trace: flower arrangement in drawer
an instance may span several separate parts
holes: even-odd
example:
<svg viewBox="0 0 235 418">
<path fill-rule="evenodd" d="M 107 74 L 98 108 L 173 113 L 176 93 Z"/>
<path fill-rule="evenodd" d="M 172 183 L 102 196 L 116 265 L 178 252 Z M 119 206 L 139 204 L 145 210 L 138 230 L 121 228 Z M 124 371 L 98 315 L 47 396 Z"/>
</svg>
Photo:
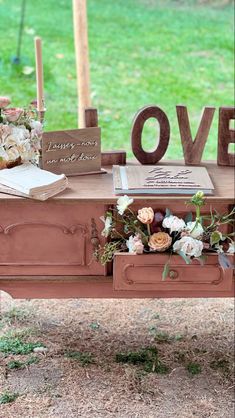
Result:
<svg viewBox="0 0 235 418">
<path fill-rule="evenodd" d="M 41 148 L 42 126 L 41 122 L 37 120 L 37 113 L 33 106 L 31 106 L 27 109 L 12 107 L 8 107 L 10 103 L 10 99 L 6 97 L 0 97 L 0 169 L 10 168 L 25 162 L 38 163 Z"/>
<path fill-rule="evenodd" d="M 117 252 L 128 252 L 132 254 L 157 253 L 165 253 L 169 255 L 168 260 L 165 265 L 162 276 L 164 280 L 168 276 L 172 255 L 177 254 L 182 257 L 186 264 L 191 264 L 194 258 L 203 266 L 206 262 L 206 253 L 217 254 L 219 263 L 223 269 L 233 268 L 229 256 L 235 252 L 234 232 L 226 233 L 222 232 L 224 225 L 233 225 L 234 220 L 235 208 L 229 213 L 220 214 L 216 211 L 211 210 L 210 215 L 201 215 L 201 208 L 205 205 L 206 201 L 203 192 L 197 192 L 186 204 L 195 208 L 194 215 L 190 210 L 186 215 L 184 219 L 176 216 L 167 208 L 164 213 L 161 211 L 154 211 L 152 207 L 146 207 L 139 209 L 136 214 L 130 207 L 134 201 L 126 195 L 119 198 L 116 207 L 112 210 L 108 211 L 102 219 L 105 225 L 102 234 L 110 240 L 96 252 L 96 256 L 103 265 L 111 261 Z"/>
</svg>

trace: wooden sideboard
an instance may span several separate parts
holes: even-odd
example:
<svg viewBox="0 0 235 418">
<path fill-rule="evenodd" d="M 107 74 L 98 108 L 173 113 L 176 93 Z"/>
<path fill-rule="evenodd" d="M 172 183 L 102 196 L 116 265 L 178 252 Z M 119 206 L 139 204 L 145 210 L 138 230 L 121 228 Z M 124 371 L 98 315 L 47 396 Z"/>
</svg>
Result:
<svg viewBox="0 0 235 418">
<path fill-rule="evenodd" d="M 172 277 L 162 281 L 161 272 L 165 262 L 165 255 L 135 256 L 129 254 L 117 256 L 113 265 L 107 269 L 98 263 L 93 256 L 94 247 L 103 241 L 101 234 L 103 223 L 100 219 L 107 209 L 116 203 L 117 197 L 113 193 L 111 168 L 107 168 L 108 173 L 104 175 L 82 176 L 69 178 L 70 188 L 56 197 L 45 202 L 34 201 L 0 193 L 0 290 L 6 291 L 15 298 L 147 298 L 170 297 L 232 297 L 234 286 L 231 270 L 224 272 L 219 267 L 216 256 L 209 256 L 207 265 L 202 267 L 195 263 L 191 266 L 183 265 L 180 257 L 174 256 Z M 227 212 L 234 205 L 234 172 L 232 167 L 220 167 L 212 162 L 205 164 L 215 186 L 215 194 L 207 198 L 207 203 L 203 210 L 206 214 L 211 206 L 221 212 Z M 187 210 L 185 204 L 188 196 L 135 196 L 133 207 L 135 209 L 148 205 L 163 210 L 167 207 L 177 215 L 183 215 Z"/>
</svg>

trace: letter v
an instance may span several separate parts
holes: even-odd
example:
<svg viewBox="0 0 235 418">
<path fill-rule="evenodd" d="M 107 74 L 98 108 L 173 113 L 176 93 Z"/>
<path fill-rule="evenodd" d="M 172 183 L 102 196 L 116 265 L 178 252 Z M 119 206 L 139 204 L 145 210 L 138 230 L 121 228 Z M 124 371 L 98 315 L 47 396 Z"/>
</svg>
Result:
<svg viewBox="0 0 235 418">
<path fill-rule="evenodd" d="M 215 110 L 215 107 L 204 107 L 199 127 L 194 141 L 192 140 L 192 136 L 191 131 L 188 114 L 187 107 L 182 105 L 177 105 L 176 107 L 178 122 L 181 138 L 182 145 L 184 154 L 185 163 L 191 165 L 198 165 L 201 161 L 203 152 L 208 136 L 212 122 Z"/>
</svg>

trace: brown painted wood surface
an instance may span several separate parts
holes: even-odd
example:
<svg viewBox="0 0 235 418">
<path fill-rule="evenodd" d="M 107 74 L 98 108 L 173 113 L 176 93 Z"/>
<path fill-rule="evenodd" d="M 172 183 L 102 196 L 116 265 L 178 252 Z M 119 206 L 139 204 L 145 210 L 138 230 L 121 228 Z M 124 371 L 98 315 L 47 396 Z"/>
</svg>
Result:
<svg viewBox="0 0 235 418">
<path fill-rule="evenodd" d="M 215 110 L 215 107 L 205 107 L 203 111 L 200 123 L 194 141 L 193 140 L 190 125 L 187 107 L 182 105 L 177 105 L 176 108 L 179 127 L 183 149 L 184 154 L 185 164 L 198 165 L 201 161 L 203 152 L 208 136 L 209 132 L 212 122 Z"/>
<path fill-rule="evenodd" d="M 162 159 L 167 149 L 169 143 L 170 135 L 170 125 L 167 117 L 165 113 L 159 107 L 155 106 L 146 106 L 139 111 L 136 115 L 133 123 L 131 135 L 132 149 L 133 153 L 137 159 L 141 164 L 155 164 Z M 145 122 L 150 118 L 155 118 L 159 122 L 160 130 L 159 141 L 158 145 L 155 150 L 151 152 L 147 152 L 143 150 L 142 143 L 142 134 Z"/>
<path fill-rule="evenodd" d="M 126 153 L 124 150 L 120 150 L 118 151 L 105 151 L 101 153 L 101 162 L 102 166 L 122 165 L 126 165 Z"/>
<path fill-rule="evenodd" d="M 230 121 L 235 119 L 235 107 L 221 107 L 219 110 L 219 119 L 218 142 L 218 160 L 217 158 L 218 165 L 233 166 L 235 165 L 235 153 L 229 153 L 228 148 L 230 143 L 235 143 L 235 130 L 230 128 L 229 123 L 230 125 Z"/>
<path fill-rule="evenodd" d="M 98 113 L 96 108 L 86 108 L 85 111 L 85 127 L 87 128 L 94 127 L 98 127 Z"/>
<path fill-rule="evenodd" d="M 115 151 L 105 151 L 101 153 L 101 165 L 104 166 L 121 165 L 125 165 L 126 163 L 126 152 L 123 150 L 119 150 Z M 88 127 L 98 127 L 98 116 L 97 109 L 93 108 L 89 108 L 85 109 L 85 126 Z"/>
</svg>

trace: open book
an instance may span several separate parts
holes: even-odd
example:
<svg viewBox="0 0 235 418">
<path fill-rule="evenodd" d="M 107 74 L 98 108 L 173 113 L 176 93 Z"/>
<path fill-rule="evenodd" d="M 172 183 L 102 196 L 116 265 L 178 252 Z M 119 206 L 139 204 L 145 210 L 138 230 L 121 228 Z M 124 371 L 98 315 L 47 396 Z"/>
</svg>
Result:
<svg viewBox="0 0 235 418">
<path fill-rule="evenodd" d="M 113 174 L 114 190 L 115 194 L 153 194 L 157 195 L 186 194 L 193 195 L 198 191 L 202 191 L 206 194 L 213 194 L 214 187 L 207 171 L 205 167 L 179 166 L 168 165 L 162 166 L 158 165 L 154 166 L 113 166 Z"/>
<path fill-rule="evenodd" d="M 27 163 L 15 167 L 10 169 L 6 169 L 0 170 L 0 192 L 44 201 L 53 196 L 63 191 L 68 185 L 68 180 L 64 174 L 58 175 L 52 173 L 41 169 L 29 163 Z"/>
</svg>

